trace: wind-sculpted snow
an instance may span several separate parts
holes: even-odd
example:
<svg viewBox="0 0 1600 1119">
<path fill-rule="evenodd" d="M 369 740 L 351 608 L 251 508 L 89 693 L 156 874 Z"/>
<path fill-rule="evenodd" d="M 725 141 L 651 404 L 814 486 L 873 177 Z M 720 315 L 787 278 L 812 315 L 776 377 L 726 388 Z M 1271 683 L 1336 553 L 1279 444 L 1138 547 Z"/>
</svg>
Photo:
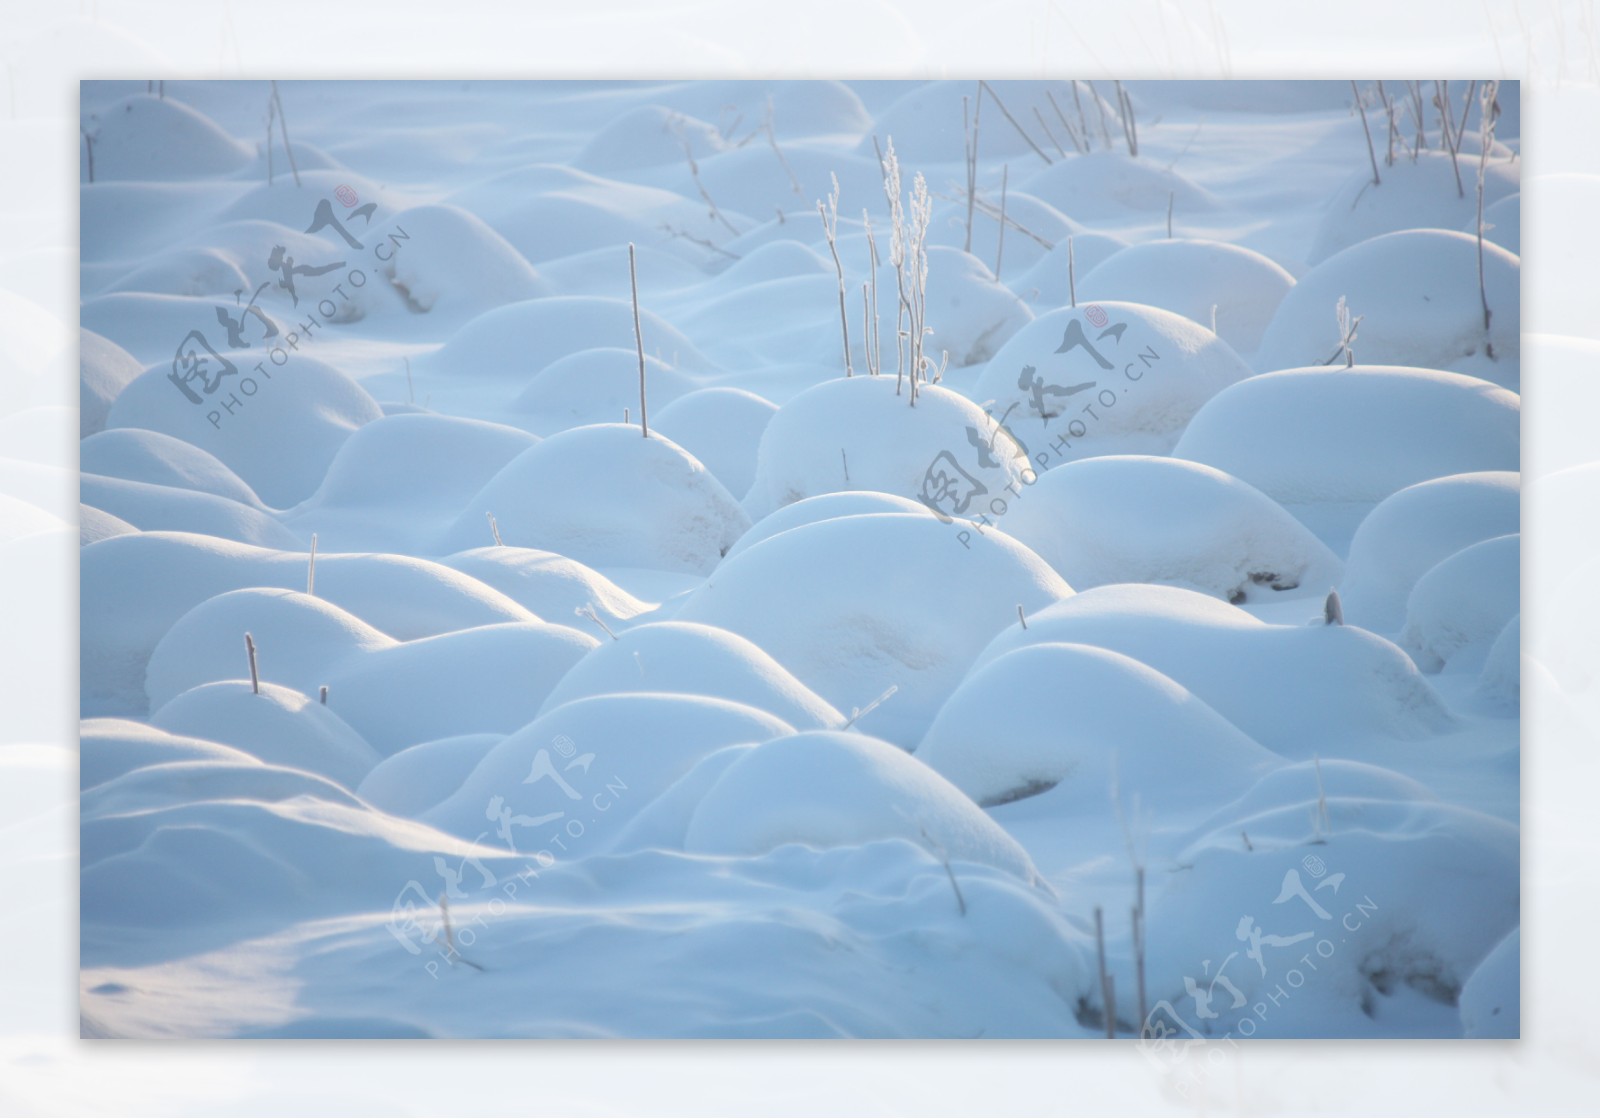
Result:
<svg viewBox="0 0 1600 1119">
<path fill-rule="evenodd" d="M 74 342 L 67 319 L 0 289 L 0 583 L 19 588 L 7 622 L 39 634 L 41 557 L 70 580 L 74 515 L 79 543 L 80 1028 L 91 1037 L 1127 1037 L 1170 1072 L 1173 1048 L 1249 1036 L 1513 1036 L 1519 1031 L 1519 247 L 1521 144 L 1515 83 L 1455 88 L 1461 116 L 1416 112 L 1427 83 L 1384 85 L 1401 111 L 1390 129 L 1373 83 L 1100 81 L 152 82 L 87 80 L 80 91 L 79 408 L 49 383 Z M 1564 624 L 1529 631 L 1543 649 L 1594 648 L 1595 568 L 1530 555 L 1531 575 L 1571 605 Z M 1545 440 L 1528 467 L 1550 499 L 1600 490 L 1582 445 Z M 74 636 L 57 633 L 0 672 L 0 710 L 23 712 Z M 1582 394 L 1593 352 L 1540 335 L 1541 372 Z M 1539 293 L 1542 328 L 1586 333 L 1581 290 Z M 1593 706 L 1594 680 L 1527 660 L 1529 681 Z M 23 248 L 10 267 L 71 275 L 71 256 Z M 1540 182 L 1542 194 L 1594 192 L 1575 174 Z"/>
</svg>

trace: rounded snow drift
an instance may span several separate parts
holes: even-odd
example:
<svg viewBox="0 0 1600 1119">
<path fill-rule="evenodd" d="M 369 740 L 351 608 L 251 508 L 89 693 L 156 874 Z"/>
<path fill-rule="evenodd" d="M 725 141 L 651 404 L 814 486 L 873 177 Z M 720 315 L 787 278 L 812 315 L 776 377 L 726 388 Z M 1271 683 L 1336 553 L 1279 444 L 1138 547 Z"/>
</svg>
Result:
<svg viewBox="0 0 1600 1119">
<path fill-rule="evenodd" d="M 1189 420 L 1206 401 L 1225 388 L 1250 376 L 1250 369 L 1227 344 L 1204 327 L 1169 311 L 1129 303 L 1106 303 L 1064 308 L 1042 315 L 1012 337 L 986 366 L 973 393 L 1014 436 L 1028 447 L 1034 462 L 1044 465 L 1104 454 L 1167 454 Z"/>
<path fill-rule="evenodd" d="M 1342 566 L 1337 556 L 1283 508 L 1250 485 L 1219 470 L 1178 459 L 1150 456 L 1103 456 L 1069 463 L 1046 473 L 1009 509 L 1003 529 L 1033 550 L 1078 590 L 1114 583 L 1162 583 L 1196 590 L 1238 603 L 1295 591 L 1320 595 L 1338 583 Z"/>
<path fill-rule="evenodd" d="M 454 525 L 444 534 L 442 551 L 455 552 L 483 543 L 485 511 L 494 514 L 502 540 L 512 545 L 553 551 L 590 565 L 632 567 L 707 575 L 751 522 L 731 495 L 696 459 L 660 434 L 644 438 L 639 428 L 619 423 L 574 428 L 553 436 L 512 460 L 468 502 Z"/>
</svg>

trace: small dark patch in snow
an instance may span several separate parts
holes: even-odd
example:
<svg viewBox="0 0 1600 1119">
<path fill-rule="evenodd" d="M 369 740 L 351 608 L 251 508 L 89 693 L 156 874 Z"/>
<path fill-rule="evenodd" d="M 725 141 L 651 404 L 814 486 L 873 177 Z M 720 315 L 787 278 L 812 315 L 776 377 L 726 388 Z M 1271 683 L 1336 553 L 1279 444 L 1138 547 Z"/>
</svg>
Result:
<svg viewBox="0 0 1600 1119">
<path fill-rule="evenodd" d="M 90 994 L 101 995 L 120 995 L 129 993 L 129 989 L 125 985 L 114 982 L 107 982 L 90 989 Z"/>
<path fill-rule="evenodd" d="M 1049 791 L 1059 784 L 1059 779 L 1052 780 L 1035 778 L 994 798 L 987 799 L 980 804 L 981 807 L 990 808 L 1012 803 Z"/>
</svg>

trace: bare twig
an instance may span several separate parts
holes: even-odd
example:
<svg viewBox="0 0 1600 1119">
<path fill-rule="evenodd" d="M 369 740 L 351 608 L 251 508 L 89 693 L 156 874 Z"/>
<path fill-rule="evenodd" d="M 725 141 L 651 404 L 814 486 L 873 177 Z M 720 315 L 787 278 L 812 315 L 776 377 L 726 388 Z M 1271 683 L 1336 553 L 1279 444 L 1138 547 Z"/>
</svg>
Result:
<svg viewBox="0 0 1600 1119">
<path fill-rule="evenodd" d="M 1050 158 L 1033 140 L 1006 107 L 994 90 L 986 81 L 980 80 L 979 84 L 980 94 L 986 91 L 1008 121 L 1034 152 L 1048 165 L 1054 164 Z"/>
<path fill-rule="evenodd" d="M 1003 166 L 1002 187 L 996 258 L 994 272 L 995 278 L 998 282 L 1000 277 L 1003 254 L 1009 169 L 1008 164 Z"/>
<path fill-rule="evenodd" d="M 308 567 L 307 594 L 314 595 L 316 559 L 318 538 L 316 533 L 312 533 L 311 538 Z"/>
<path fill-rule="evenodd" d="M 691 174 L 692 179 L 703 201 L 707 204 L 710 217 L 720 223 L 734 236 L 739 236 L 739 231 L 725 216 L 715 202 L 700 177 L 698 164 L 692 153 L 692 146 L 682 130 L 680 123 L 674 118 L 673 130 L 684 152 Z"/>
<path fill-rule="evenodd" d="M 281 97 L 275 79 L 271 84 L 272 97 L 276 108 L 276 114 L 283 142 L 291 167 L 295 184 L 297 188 L 301 185 L 297 164 L 287 132 L 286 123 L 286 118 L 281 101 Z"/>
<path fill-rule="evenodd" d="M 259 694 L 259 679 L 256 648 L 251 633 L 245 632 L 245 640 L 253 694 Z"/>
<path fill-rule="evenodd" d="M 486 517 L 496 546 L 504 546 L 498 527 L 496 519 L 491 512 L 486 512 Z"/>
<path fill-rule="evenodd" d="M 574 612 L 575 616 L 586 617 L 593 622 L 615 641 L 619 640 L 617 635 L 598 614 L 595 608 L 591 603 L 577 608 Z"/>
<path fill-rule="evenodd" d="M 326 706 L 328 701 L 329 689 L 328 685 L 321 685 L 319 691 L 319 699 L 321 705 Z"/>
<path fill-rule="evenodd" d="M 632 300 L 632 311 L 638 361 L 642 435 L 645 439 L 649 437 L 647 416 L 646 389 L 646 364 L 642 341 L 642 329 L 637 287 L 636 260 L 635 243 L 629 242 L 630 283 Z"/>
<path fill-rule="evenodd" d="M 1074 237 L 1068 236 L 1068 243 L 1069 298 L 1071 307 L 1076 307 L 1075 279 L 1075 264 Z"/>
<path fill-rule="evenodd" d="M 1366 140 L 1373 177 L 1374 186 L 1380 185 L 1380 178 L 1370 131 L 1367 120 L 1364 102 L 1356 83 L 1352 80 L 1350 84 L 1354 95 L 1356 108 L 1360 115 Z"/>
<path fill-rule="evenodd" d="M 772 100 L 769 95 L 766 104 L 766 116 L 762 126 L 773 151 L 790 180 L 792 190 L 795 195 L 803 197 L 804 193 L 802 186 L 791 166 L 781 150 L 776 137 L 773 123 L 774 109 Z"/>
</svg>

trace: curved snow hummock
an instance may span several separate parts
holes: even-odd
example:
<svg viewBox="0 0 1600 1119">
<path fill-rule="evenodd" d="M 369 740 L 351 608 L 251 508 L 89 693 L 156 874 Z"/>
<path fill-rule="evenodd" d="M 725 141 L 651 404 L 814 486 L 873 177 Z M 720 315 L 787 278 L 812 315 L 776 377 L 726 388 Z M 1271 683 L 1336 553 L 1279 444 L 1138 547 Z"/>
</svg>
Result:
<svg viewBox="0 0 1600 1119">
<path fill-rule="evenodd" d="M 1177 459 L 1148 456 L 1103 456 L 1069 463 L 1045 473 L 1011 506 L 1004 522 L 1005 531 L 1033 550 L 1078 590 L 1113 583 L 1149 582 L 1187 587 L 1237 603 L 1289 592 L 1321 596 L 1340 581 L 1341 564 L 1337 556 L 1283 508 L 1250 485 L 1213 468 Z"/>
<path fill-rule="evenodd" d="M 1343 581 L 1339 587 L 1346 621 L 1384 633 L 1397 632 L 1404 621 L 1406 602 L 1415 584 L 1431 567 L 1463 548 L 1494 537 L 1520 531 L 1520 475 L 1513 471 L 1487 471 L 1440 477 L 1398 490 L 1378 504 L 1362 521 L 1351 542 Z"/>
<path fill-rule="evenodd" d="M 824 494 L 788 504 L 761 518 L 733 545 L 726 558 L 730 559 L 760 542 L 794 528 L 849 516 L 880 513 L 904 513 L 927 515 L 927 507 L 918 501 L 870 490 L 851 490 Z"/>
<path fill-rule="evenodd" d="M 474 215 L 458 207 L 446 204 L 420 206 L 400 211 L 372 232 L 369 242 L 390 245 L 388 260 L 377 263 L 374 269 L 388 282 L 412 313 L 435 316 L 449 323 L 463 322 L 494 307 L 556 294 L 553 289 L 501 235 Z"/>
<path fill-rule="evenodd" d="M 1520 258 L 1489 242 L 1484 245 L 1485 290 L 1480 294 L 1478 241 L 1474 237 L 1452 230 L 1414 229 L 1376 237 L 1334 255 L 1300 278 L 1278 308 L 1254 358 L 1255 369 L 1264 372 L 1345 361 L 1337 305 L 1342 298 L 1352 319 L 1360 318 L 1351 347 L 1357 360 L 1368 365 L 1395 365 L 1466 373 L 1516 390 L 1520 382 Z M 1487 330 L 1484 319 L 1484 297 L 1491 312 Z"/>
<path fill-rule="evenodd" d="M 1217 208 L 1217 198 L 1181 174 L 1116 151 L 1097 151 L 1057 161 L 1051 166 L 1034 173 L 1021 184 L 1026 190 L 1068 214 L 1083 217 L 1126 217 L 1129 212 L 1165 213 L 1170 206 L 1180 224 L 1184 215 L 1202 214 Z"/>
<path fill-rule="evenodd" d="M 190 534 L 150 532 L 109 537 L 81 549 L 80 594 L 83 616 L 101 620 L 81 631 L 81 697 L 86 714 L 141 714 L 145 710 L 144 675 L 151 651 L 178 619 L 198 604 L 224 592 L 253 587 L 299 589 L 307 584 L 309 555 L 275 551 Z M 530 613 L 493 589 L 439 564 L 401 556 L 331 554 L 318 556 L 316 594 L 393 638 L 407 640 L 479 625 L 537 620 Z"/>
<path fill-rule="evenodd" d="M 251 148 L 232 137 L 207 116 L 174 98 L 137 94 L 84 114 L 82 128 L 93 138 L 93 181 L 124 180 L 157 181 L 185 180 L 228 175 L 250 163 Z M 84 182 L 89 181 L 85 157 Z"/>
<path fill-rule="evenodd" d="M 1209 981 L 1194 953 L 1195 937 L 1237 950 L 1237 958 L 1212 958 L 1231 986 L 1214 988 L 1212 1030 L 1235 1032 L 1257 1003 L 1267 1002 L 1266 1021 L 1255 1025 L 1277 1037 L 1353 1036 L 1370 1030 L 1372 1017 L 1384 1018 L 1390 1000 L 1430 1000 L 1448 1015 L 1469 976 L 1519 920 L 1519 866 L 1517 828 L 1493 817 L 1443 803 L 1327 797 L 1320 805 L 1312 787 L 1299 801 L 1228 823 L 1178 855 L 1184 871 L 1168 878 L 1149 901 L 1149 927 L 1187 930 L 1185 937 L 1150 937 L 1147 968 L 1149 999 L 1194 1011 L 1193 989 L 1206 993 Z M 1293 996 L 1268 1002 L 1280 985 Z M 1303 958 L 1309 952 L 1317 969 L 1313 976 Z M 1261 963 L 1245 956 L 1258 951 Z"/>
<path fill-rule="evenodd" d="M 591 565 L 635 567 L 700 574 L 709 573 L 750 522 L 728 491 L 695 458 L 661 435 L 642 436 L 640 428 L 620 423 L 571 428 L 518 455 L 468 501 L 454 525 L 443 534 L 441 550 L 451 553 L 483 544 L 486 513 L 494 514 L 502 540 L 513 545 L 547 549 Z"/>
<path fill-rule="evenodd" d="M 928 513 L 857 515 L 805 525 L 772 537 L 730 559 L 686 600 L 677 617 L 730 630 L 752 640 L 842 713 L 865 707 L 892 686 L 898 691 L 859 720 L 862 729 L 910 749 L 980 649 L 1000 629 L 1015 622 L 1018 606 L 1031 613 L 1073 592 L 1041 559 L 1000 532 L 972 532 L 970 541 Z"/>
<path fill-rule="evenodd" d="M 116 718 L 92 718 L 81 721 L 79 731 L 79 789 L 87 790 L 142 768 L 189 761 L 213 761 L 245 766 L 261 764 L 251 755 L 234 747 L 191 737 L 174 735 L 141 722 Z"/>
<path fill-rule="evenodd" d="M 443 558 L 439 562 L 493 588 L 540 618 L 562 622 L 589 608 L 612 622 L 627 621 L 654 608 L 655 604 L 642 601 L 584 564 L 549 551 L 501 546 L 472 549 Z"/>
<path fill-rule="evenodd" d="M 929 275 L 926 295 L 927 321 L 934 332 L 927 345 L 930 352 L 935 348 L 948 352 L 952 369 L 985 363 L 1012 336 L 1035 317 L 1025 302 L 997 280 L 988 265 L 974 255 L 953 247 L 932 246 L 927 249 Z"/>
<path fill-rule="evenodd" d="M 355 431 L 339 448 L 315 493 L 284 517 L 304 538 L 316 530 L 321 548 L 333 551 L 420 551 L 457 517 L 462 505 L 519 454 L 539 441 L 517 428 L 471 419 L 421 413 L 384 416 Z M 485 522 L 484 540 L 490 536 Z"/>
<path fill-rule="evenodd" d="M 1476 232 L 1478 158 L 1463 152 L 1457 162 L 1445 151 L 1423 150 L 1413 160 L 1408 154 L 1380 167 L 1378 185 L 1373 184 L 1370 169 L 1352 172 L 1328 202 L 1317 227 L 1307 259 L 1312 266 L 1351 246 L 1384 234 L 1413 229 L 1461 229 Z M 1492 156 L 1485 169 L 1483 202 L 1486 222 L 1489 210 L 1504 199 L 1519 193 L 1519 163 Z"/>
<path fill-rule="evenodd" d="M 103 430 L 112 403 L 127 384 L 143 373 L 143 366 L 121 346 L 86 328 L 79 328 L 79 364 L 80 438 L 86 438 Z"/>
<path fill-rule="evenodd" d="M 578 834 L 594 829 L 597 841 L 628 819 L 709 755 L 726 746 L 756 743 L 795 732 L 792 726 L 774 715 L 728 700 L 673 694 L 634 693 L 583 697 L 547 711 L 492 748 L 453 794 L 422 815 L 424 820 L 451 833 L 524 852 L 549 850 L 552 835 L 561 836 L 569 818 L 578 820 Z M 608 795 L 597 802 L 598 790 Z M 577 790 L 592 791 L 589 799 Z"/>
<path fill-rule="evenodd" d="M 199 686 L 174 697 L 151 715 L 151 725 L 172 734 L 218 742 L 235 747 L 270 765 L 306 770 L 353 790 L 380 759 L 371 746 L 337 714 L 298 691 L 265 682 L 256 693 L 248 679 L 236 679 Z"/>
<path fill-rule="evenodd" d="M 1483 216 L 1485 238 L 1514 254 L 1521 255 L 1521 222 L 1520 193 L 1513 193 L 1486 207 Z M 1475 216 L 1462 230 L 1476 235 L 1477 226 Z"/>
<path fill-rule="evenodd" d="M 1281 302 L 1295 283 L 1293 276 L 1271 259 L 1251 250 L 1223 242 L 1189 239 L 1168 239 L 1139 243 L 1116 252 L 1077 280 L 1078 298 L 1084 302 L 1121 301 L 1166 309 L 1209 328 L 1242 355 L 1253 352 Z"/>
<path fill-rule="evenodd" d="M 199 404 L 191 403 L 172 382 L 169 366 L 154 366 L 130 383 L 112 404 L 106 423 L 107 428 L 144 428 L 166 434 L 203 449 L 228 466 L 270 506 L 286 509 L 307 497 L 317 488 L 340 445 L 358 428 L 381 417 L 381 409 L 359 384 L 332 366 L 304 354 L 295 354 L 280 366 L 272 364 L 265 350 L 256 350 L 248 363 L 236 365 L 237 375 L 222 376 L 211 396 L 198 389 Z"/>
<path fill-rule="evenodd" d="M 953 863 L 975 862 L 1007 871 L 1030 884 L 1039 876 L 1025 850 L 945 778 L 895 746 L 863 734 L 839 731 L 816 731 L 773 739 L 740 754 L 714 781 L 699 800 L 688 823 L 684 848 L 691 853 L 757 856 L 789 843 L 821 848 L 861 845 L 890 838 L 906 839 Z"/>
<path fill-rule="evenodd" d="M 607 694 L 648 692 L 701 695 L 730 700 L 766 711 L 803 730 L 836 728 L 844 717 L 793 676 L 762 649 L 739 635 L 715 627 L 679 621 L 645 623 L 623 631 L 615 640 L 603 640 L 562 678 L 545 699 L 541 713 L 577 698 Z"/>
<path fill-rule="evenodd" d="M 1394 366 L 1357 366 L 1353 368 L 1302 368 L 1257 375 L 1218 394 L 1193 418 L 1172 453 L 1176 457 L 1204 463 L 1236 476 L 1283 505 L 1378 502 L 1404 487 L 1435 478 L 1469 472 L 1519 469 L 1520 397 L 1485 381 L 1453 373 Z"/>
<path fill-rule="evenodd" d="M 635 350 L 616 347 L 597 347 L 578 351 L 553 361 L 536 374 L 507 407 L 517 414 L 517 421 L 536 433 L 552 434 L 572 427 L 637 419 L 639 400 L 638 356 Z M 694 382 L 665 360 L 646 354 L 647 404 L 665 409 L 696 386 Z"/>
<path fill-rule="evenodd" d="M 839 491 L 870 490 L 925 502 L 947 516 L 970 517 L 990 513 L 992 501 L 1019 487 L 1029 464 L 1018 445 L 978 407 L 956 393 L 932 384 L 920 387 L 915 407 L 911 404 L 909 388 L 887 375 L 839 378 L 816 385 L 784 404 L 770 420 L 761 441 L 756 473 L 744 506 L 756 520 L 802 499 Z"/>
<path fill-rule="evenodd" d="M 247 666 L 243 635 L 250 632 L 258 650 L 258 668 L 262 678 L 313 696 L 340 662 L 354 655 L 386 648 L 396 641 L 322 597 L 286 589 L 251 587 L 218 594 L 196 605 L 172 623 L 151 652 L 145 675 L 145 691 L 152 711 L 184 692 L 208 682 L 241 678 Z"/>
<path fill-rule="evenodd" d="M 598 347 L 635 350 L 633 307 L 627 299 L 572 296 L 543 298 L 509 304 L 486 312 L 464 324 L 439 350 L 418 361 L 417 366 L 452 377 L 492 378 L 524 383 L 562 357 Z M 640 314 L 645 353 L 675 367 L 710 371 L 716 368 L 671 325 L 644 308 Z M 627 275 L 620 276 L 619 290 L 625 290 Z"/>
<path fill-rule="evenodd" d="M 293 549 L 299 545 L 296 535 L 259 507 L 190 489 L 102 476 L 87 472 L 81 474 L 79 490 L 82 501 L 144 531 L 169 531 L 195 533 L 265 547 Z"/>
<path fill-rule="evenodd" d="M 1039 317 L 1015 334 L 985 367 L 973 394 L 1023 442 L 1038 465 L 1048 466 L 1093 454 L 1168 454 L 1191 416 L 1210 398 L 1232 384 L 1250 376 L 1250 369 L 1229 346 L 1202 326 L 1169 311 L 1127 303 L 1106 303 L 1059 309 Z"/>
<path fill-rule="evenodd" d="M 1182 686 L 1136 660 L 1110 650 L 1075 644 L 1045 643 L 1022 646 L 972 671 L 941 709 L 914 754 L 983 806 L 995 805 L 1055 789 L 1056 798 L 1068 793 L 1081 812 L 1110 812 L 1113 793 L 1137 798 L 1140 805 L 1160 813 L 1191 808 L 1198 799 L 1212 799 L 1249 786 L 1263 771 L 1283 763 Z"/>
<path fill-rule="evenodd" d="M 694 391 L 670 403 L 659 413 L 651 416 L 651 425 L 694 456 L 736 497 L 741 498 L 749 491 L 756 472 L 758 452 L 762 436 L 777 407 L 765 398 L 743 389 L 731 387 L 714 387 Z"/>
<path fill-rule="evenodd" d="M 1520 534 L 1509 534 L 1473 544 L 1439 562 L 1418 579 L 1408 598 L 1404 625 L 1398 642 L 1426 673 L 1461 665 L 1476 671 L 1482 668 L 1490 645 L 1520 612 Z"/>
<path fill-rule="evenodd" d="M 329 706 L 365 737 L 380 754 L 387 756 L 418 743 L 459 733 L 511 733 L 535 717 L 550 689 L 596 645 L 595 639 L 574 629 L 535 621 L 475 627 L 371 650 L 341 660 L 328 675 Z"/>
<path fill-rule="evenodd" d="M 503 739 L 503 735 L 487 733 L 452 736 L 416 744 L 383 759 L 363 779 L 355 792 L 363 800 L 388 814 L 415 818 L 455 792 L 484 756 Z"/>
<path fill-rule="evenodd" d="M 81 440 L 79 447 L 80 468 L 83 473 L 191 490 L 221 497 L 260 509 L 261 504 L 255 492 L 227 466 L 210 453 L 180 439 L 154 431 L 132 428 L 116 428 L 98 432 Z"/>
<path fill-rule="evenodd" d="M 1352 626 L 1270 625 L 1212 597 L 1176 588 L 1140 584 L 1104 586 L 1083 592 L 1027 617 L 1027 630 L 1015 624 L 1003 628 L 976 661 L 981 669 L 1011 650 L 1034 644 L 1061 642 L 1095 645 L 1135 658 L 1182 685 L 1263 746 L 1292 759 L 1335 748 L 1344 753 L 1368 741 L 1423 738 L 1455 725 L 1447 708 L 1405 653 L 1380 637 Z"/>
</svg>

